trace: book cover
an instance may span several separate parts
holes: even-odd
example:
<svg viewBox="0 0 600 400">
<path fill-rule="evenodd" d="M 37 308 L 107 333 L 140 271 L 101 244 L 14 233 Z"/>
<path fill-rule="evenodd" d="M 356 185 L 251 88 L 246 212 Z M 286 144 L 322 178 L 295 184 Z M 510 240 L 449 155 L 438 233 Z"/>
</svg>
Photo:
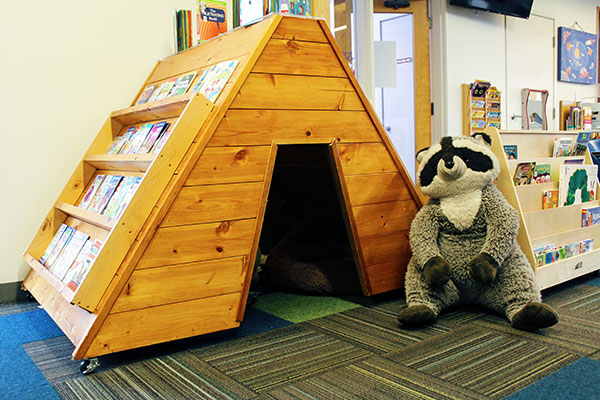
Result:
<svg viewBox="0 0 600 400">
<path fill-rule="evenodd" d="M 582 227 L 586 227 L 594 225 L 600 223 L 600 206 L 595 206 L 597 207 L 583 208 L 582 211 Z"/>
<path fill-rule="evenodd" d="M 75 230 L 71 238 L 59 257 L 54 264 L 51 271 L 58 279 L 62 280 L 67 271 L 74 261 L 85 243 L 88 239 L 89 235 L 81 231 Z"/>
<path fill-rule="evenodd" d="M 524 162 L 522 163 L 518 163 L 515 170 L 513 180 L 515 185 L 524 185 L 532 183 L 534 171 L 537 162 Z"/>
<path fill-rule="evenodd" d="M 193 80 L 197 74 L 196 72 L 187 74 L 178 78 L 177 79 L 173 87 L 169 93 L 168 97 L 180 95 L 185 94 L 191 84 Z"/>
<path fill-rule="evenodd" d="M 57 243 L 44 264 L 45 268 L 51 269 L 53 265 L 60 255 L 62 251 L 70 239 L 74 231 L 74 228 L 67 226 L 64 231 Z"/>
<path fill-rule="evenodd" d="M 156 141 L 160 136 L 167 125 L 167 123 L 163 121 L 155 124 L 151 129 L 148 134 L 144 142 L 137 153 L 148 153 L 151 149 Z"/>
<path fill-rule="evenodd" d="M 503 147 L 505 154 L 506 158 L 510 160 L 513 159 L 517 160 L 518 156 L 518 146 L 516 145 L 503 145 Z"/>
<path fill-rule="evenodd" d="M 129 204 L 134 195 L 138 188 L 141 181 L 141 177 L 132 177 L 131 181 L 127 188 L 122 200 L 119 202 L 118 207 L 115 212 L 115 218 L 119 219 Z"/>
<path fill-rule="evenodd" d="M 198 80 L 194 86 L 192 90 L 192 92 L 196 92 L 201 87 L 203 82 L 207 75 L 210 69 L 209 67 L 208 69 L 204 70 L 200 76 Z"/>
<path fill-rule="evenodd" d="M 221 34 L 227 31 L 227 1 L 209 0 L 201 0 L 198 2 L 197 25 L 199 43 L 208 40 Z"/>
<path fill-rule="evenodd" d="M 88 210 L 101 214 L 106 206 L 117 187 L 123 176 L 117 175 L 108 175 L 100 187 Z"/>
<path fill-rule="evenodd" d="M 126 132 L 124 134 L 124 139 L 122 145 L 120 149 L 118 149 L 118 154 L 128 154 L 130 148 L 132 144 L 132 141 L 136 134 L 139 129 L 139 127 L 135 126 L 128 128 Z"/>
<path fill-rule="evenodd" d="M 592 132 L 580 132 L 578 135 L 577 139 L 574 146 L 573 147 L 572 155 L 576 156 L 577 155 L 585 155 L 589 141 L 590 141 L 592 136 Z"/>
<path fill-rule="evenodd" d="M 73 278 L 76 274 L 80 272 L 83 265 L 84 260 L 88 257 L 89 252 L 95 240 L 88 238 L 85 242 L 75 260 L 67 270 L 62 280 L 65 283 L 69 283 Z"/>
<path fill-rule="evenodd" d="M 598 165 L 579 165 L 563 164 L 560 166 L 559 185 L 559 205 L 563 206 L 582 203 L 594 200 L 596 196 L 596 188 Z"/>
<path fill-rule="evenodd" d="M 88 209 L 90 204 L 93 200 L 98 189 L 100 187 L 106 176 L 106 175 L 102 174 L 96 175 L 96 177 L 88 189 L 88 190 L 80 202 L 78 206 L 79 207 L 84 209 Z"/>
<path fill-rule="evenodd" d="M 156 84 L 151 84 L 146 86 L 138 98 L 138 99 L 135 104 L 136 105 L 142 104 L 146 103 L 151 96 L 154 91 L 156 90 L 157 86 Z"/>
<path fill-rule="evenodd" d="M 533 179 L 535 182 L 533 183 L 546 183 L 551 182 L 551 165 L 549 164 L 537 164 L 537 162 L 534 169 L 534 174 Z"/>
<path fill-rule="evenodd" d="M 542 209 L 547 209 L 554 208 L 558 207 L 558 191 L 559 190 L 556 189 L 552 190 L 546 190 L 543 194 Z"/>
<path fill-rule="evenodd" d="M 573 139 L 569 137 L 560 137 L 555 139 L 553 149 L 553 157 L 561 157 L 570 156 L 572 151 L 573 143 Z"/>
<path fill-rule="evenodd" d="M 103 245 L 103 241 L 98 239 L 94 239 L 92 244 L 89 249 L 80 267 L 69 276 L 70 279 L 68 280 L 67 285 L 71 290 L 76 291 L 83 281 L 96 260 L 101 250 Z M 66 282 L 66 279 L 62 280 Z"/>
<path fill-rule="evenodd" d="M 198 92 L 214 103 L 230 78 L 239 62 L 237 59 L 233 61 L 225 61 L 217 64 L 210 68 L 204 77 L 202 83 L 198 89 Z"/>
<path fill-rule="evenodd" d="M 138 154 L 147 137 L 153 126 L 151 123 L 147 123 L 140 126 L 135 133 L 131 137 L 129 146 L 124 154 Z"/>
<path fill-rule="evenodd" d="M 126 145 L 128 146 L 129 141 L 131 138 L 132 134 L 136 131 L 136 127 L 129 127 L 127 131 L 113 140 L 111 146 L 107 152 L 107 154 L 118 154 L 122 153 L 123 149 Z"/>
<path fill-rule="evenodd" d="M 44 252 L 39 261 L 42 265 L 44 265 L 48 257 L 57 244 L 60 238 L 64 232 L 67 227 L 67 225 L 63 223 L 62 223 Z"/>
<path fill-rule="evenodd" d="M 166 127 L 162 134 L 156 142 L 151 151 L 152 154 L 156 154 L 160 153 L 160 152 L 166 143 L 170 136 L 172 132 L 173 127 L 174 126 L 170 125 Z"/>
<path fill-rule="evenodd" d="M 311 4 L 311 0 L 291 0 L 289 1 L 290 13 L 293 14 L 298 15 L 311 16 L 312 14 Z"/>
<path fill-rule="evenodd" d="M 178 78 L 172 78 L 161 84 L 158 94 L 155 99 L 154 101 L 162 100 L 166 98 L 174 85 L 177 79 Z"/>
<path fill-rule="evenodd" d="M 115 218 L 117 215 L 121 204 L 124 200 L 127 195 L 131 185 L 138 179 L 141 179 L 133 176 L 125 176 L 121 181 L 118 186 L 102 214 L 110 218 Z"/>
</svg>

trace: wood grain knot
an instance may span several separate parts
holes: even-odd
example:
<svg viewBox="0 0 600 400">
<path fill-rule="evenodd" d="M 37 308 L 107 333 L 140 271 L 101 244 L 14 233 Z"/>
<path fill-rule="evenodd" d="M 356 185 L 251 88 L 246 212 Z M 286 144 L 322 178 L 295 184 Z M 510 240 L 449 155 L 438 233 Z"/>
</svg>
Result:
<svg viewBox="0 0 600 400">
<path fill-rule="evenodd" d="M 300 46 L 295 42 L 291 40 L 287 42 L 287 45 L 288 49 L 295 51 L 298 51 L 300 48 Z"/>
<path fill-rule="evenodd" d="M 222 234 L 226 233 L 230 230 L 231 222 L 229 221 L 224 221 L 217 227 L 216 232 L 218 234 Z"/>
<path fill-rule="evenodd" d="M 245 159 L 247 155 L 247 151 L 245 150 L 246 149 L 238 151 L 235 155 L 235 159 L 238 160 L 243 160 Z"/>
</svg>

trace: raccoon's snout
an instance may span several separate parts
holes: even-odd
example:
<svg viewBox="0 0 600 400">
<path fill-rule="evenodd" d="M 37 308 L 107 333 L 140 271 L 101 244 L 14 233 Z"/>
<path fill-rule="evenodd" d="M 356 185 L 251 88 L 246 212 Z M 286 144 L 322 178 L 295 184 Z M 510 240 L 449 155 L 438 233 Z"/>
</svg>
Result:
<svg viewBox="0 0 600 400">
<path fill-rule="evenodd" d="M 454 156 L 451 160 L 445 160 L 441 159 L 438 163 L 438 175 L 442 180 L 447 181 L 455 180 L 463 176 L 466 171 L 466 164 L 458 157 Z"/>
</svg>

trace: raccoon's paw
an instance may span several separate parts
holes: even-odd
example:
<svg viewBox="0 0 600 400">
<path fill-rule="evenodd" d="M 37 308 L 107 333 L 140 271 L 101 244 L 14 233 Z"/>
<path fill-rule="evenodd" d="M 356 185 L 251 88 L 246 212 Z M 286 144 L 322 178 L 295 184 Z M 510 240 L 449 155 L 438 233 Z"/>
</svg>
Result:
<svg viewBox="0 0 600 400">
<path fill-rule="evenodd" d="M 450 266 L 443 258 L 439 256 L 435 256 L 428 260 L 425 264 L 423 269 L 423 273 L 425 281 L 428 285 L 433 286 L 442 286 L 450 279 L 452 271 Z"/>
<path fill-rule="evenodd" d="M 469 262 L 467 266 L 469 270 L 472 277 L 476 280 L 482 283 L 490 283 L 495 279 L 497 270 L 497 263 L 492 257 L 485 253 L 480 253 Z"/>
<path fill-rule="evenodd" d="M 397 317 L 398 321 L 405 327 L 415 327 L 432 324 L 437 318 L 435 312 L 429 307 L 422 304 L 418 304 L 409 306 L 400 311 Z"/>
<path fill-rule="evenodd" d="M 526 331 L 533 331 L 544 328 L 550 327 L 558 322 L 558 315 L 550 306 L 537 302 L 529 302 L 522 309 L 513 316 L 511 323 L 513 328 Z"/>
</svg>

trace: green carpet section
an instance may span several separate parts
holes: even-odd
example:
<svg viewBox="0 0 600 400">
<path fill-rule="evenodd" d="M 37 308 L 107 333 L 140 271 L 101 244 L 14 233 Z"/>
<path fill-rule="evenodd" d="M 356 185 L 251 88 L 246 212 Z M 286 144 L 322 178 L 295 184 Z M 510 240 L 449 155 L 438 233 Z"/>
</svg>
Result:
<svg viewBox="0 0 600 400">
<path fill-rule="evenodd" d="M 253 306 L 253 307 L 282 319 L 295 323 L 303 322 L 332 314 L 341 312 L 359 307 L 361 305 L 334 297 L 297 295 L 278 292 L 272 293 L 261 295 Z"/>
</svg>

